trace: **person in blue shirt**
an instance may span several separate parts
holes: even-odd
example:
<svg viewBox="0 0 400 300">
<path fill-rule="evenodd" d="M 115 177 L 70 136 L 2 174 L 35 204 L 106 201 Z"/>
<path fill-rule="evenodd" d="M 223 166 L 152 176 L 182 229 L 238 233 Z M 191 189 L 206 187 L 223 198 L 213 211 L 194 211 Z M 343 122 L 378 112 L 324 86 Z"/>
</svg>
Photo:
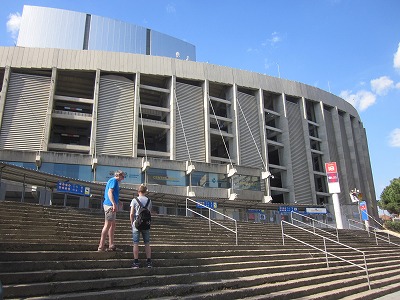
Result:
<svg viewBox="0 0 400 300">
<path fill-rule="evenodd" d="M 100 252 L 108 250 L 109 251 L 115 251 L 116 247 L 114 244 L 114 236 L 116 225 L 116 212 L 118 211 L 119 203 L 119 182 L 125 178 L 124 172 L 122 170 L 118 170 L 114 173 L 114 177 L 110 178 L 107 183 L 105 189 L 103 207 L 105 214 L 105 220 L 103 228 L 101 234 L 98 250 Z M 105 243 L 108 233 L 109 246 L 106 250 Z"/>
</svg>

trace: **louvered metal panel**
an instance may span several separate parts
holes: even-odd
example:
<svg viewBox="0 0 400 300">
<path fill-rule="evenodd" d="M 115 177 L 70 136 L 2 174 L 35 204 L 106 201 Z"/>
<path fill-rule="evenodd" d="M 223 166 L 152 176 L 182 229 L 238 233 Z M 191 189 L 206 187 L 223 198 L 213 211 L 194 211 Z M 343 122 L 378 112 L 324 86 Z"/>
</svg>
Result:
<svg viewBox="0 0 400 300">
<path fill-rule="evenodd" d="M 363 152 L 361 145 L 358 144 L 360 140 L 360 133 L 359 128 L 355 122 L 352 122 L 351 125 L 353 137 L 355 153 L 357 168 L 357 174 L 359 178 L 359 187 L 356 188 L 358 188 L 362 191 L 366 192 L 366 189 L 364 185 L 364 181 L 367 178 L 363 178 L 363 170 L 364 164 L 362 152 Z"/>
<path fill-rule="evenodd" d="M 312 195 L 306 151 L 305 138 L 304 140 L 302 121 L 301 113 L 299 105 L 286 101 L 286 104 L 288 115 L 289 135 L 292 165 L 294 185 L 295 199 L 298 203 L 312 203 Z"/>
<path fill-rule="evenodd" d="M 337 149 L 337 145 L 336 141 L 334 128 L 333 123 L 332 113 L 328 110 L 324 110 L 325 122 L 326 129 L 327 133 L 328 142 L 330 158 L 330 161 L 337 162 L 339 161 L 339 158 Z"/>
<path fill-rule="evenodd" d="M 346 134 L 344 117 L 341 115 L 339 115 L 339 120 L 341 135 L 343 149 L 346 168 L 346 172 L 348 185 L 350 187 L 355 187 L 355 183 L 354 176 L 352 170 L 352 166 L 350 154 L 350 150 L 348 142 L 347 134 Z"/>
<path fill-rule="evenodd" d="M 264 165 L 262 158 L 260 157 L 259 150 L 261 154 L 261 141 L 259 117 L 259 111 L 257 101 L 255 97 L 238 91 L 238 110 L 239 132 L 239 145 L 240 165 L 254 167 L 262 169 Z"/>
<path fill-rule="evenodd" d="M 335 134 L 332 113 L 330 110 L 324 109 L 325 123 L 327 134 L 327 138 L 329 150 L 330 158 L 330 162 L 336 162 L 338 166 L 339 166 L 340 166 L 339 161 L 339 157 L 336 139 L 336 135 Z M 339 167 L 338 169 L 339 177 L 339 181 L 340 187 L 342 191 L 344 190 L 343 183 L 344 178 L 343 174 L 345 174 L 345 170 L 343 170 Z M 339 199 L 341 203 L 345 203 L 345 199 L 346 199 L 345 193 L 339 193 Z"/>
<path fill-rule="evenodd" d="M 104 78 L 100 79 L 98 104 L 96 150 L 97 155 L 106 154 L 110 155 L 133 156 L 133 112 L 134 90 L 134 83 Z"/>
<path fill-rule="evenodd" d="M 6 98 L 4 112 L 3 121 L 0 133 L 0 149 L 32 150 L 35 151 L 42 150 L 41 145 L 42 142 L 49 97 L 50 87 L 50 79 L 49 77 L 12 73 L 10 77 L 10 81 Z"/>
<path fill-rule="evenodd" d="M 204 125 L 203 93 L 201 87 L 194 86 L 187 84 L 177 82 L 176 87 L 176 94 L 183 125 L 182 127 L 179 115 L 178 108 L 176 107 L 176 119 L 175 123 L 176 133 L 176 141 L 175 145 L 176 153 L 176 160 L 183 160 L 181 161 L 189 160 L 189 156 L 185 141 L 185 136 L 186 134 L 187 145 L 189 149 L 190 157 L 192 161 L 205 162 L 205 138 L 204 134 L 205 130 Z M 183 133 L 183 128 L 185 133 Z"/>
</svg>

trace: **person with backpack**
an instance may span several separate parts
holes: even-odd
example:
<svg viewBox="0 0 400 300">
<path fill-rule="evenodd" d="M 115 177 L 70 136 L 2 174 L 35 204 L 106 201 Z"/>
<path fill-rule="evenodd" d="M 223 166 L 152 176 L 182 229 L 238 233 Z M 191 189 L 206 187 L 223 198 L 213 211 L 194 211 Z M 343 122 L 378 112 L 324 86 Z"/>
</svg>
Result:
<svg viewBox="0 0 400 300">
<path fill-rule="evenodd" d="M 151 200 L 147 197 L 145 195 L 147 191 L 147 187 L 145 185 L 141 185 L 138 189 L 138 197 L 133 198 L 130 205 L 131 208 L 130 213 L 130 220 L 132 225 L 133 245 L 133 251 L 134 261 L 132 267 L 134 269 L 140 268 L 139 259 L 139 244 L 140 236 L 141 234 L 145 245 L 145 252 L 147 260 L 147 268 L 152 268 L 151 254 L 150 239 L 151 211 L 152 205 Z"/>
</svg>

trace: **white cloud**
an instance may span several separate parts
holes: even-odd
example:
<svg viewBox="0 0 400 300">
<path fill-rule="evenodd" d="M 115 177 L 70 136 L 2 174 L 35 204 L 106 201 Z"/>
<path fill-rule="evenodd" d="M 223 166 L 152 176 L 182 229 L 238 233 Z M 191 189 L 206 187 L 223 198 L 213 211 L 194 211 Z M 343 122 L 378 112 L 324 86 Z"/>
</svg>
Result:
<svg viewBox="0 0 400 300">
<path fill-rule="evenodd" d="M 166 7 L 167 13 L 172 13 L 170 14 L 176 13 L 176 11 L 175 4 L 173 3 L 168 3 Z"/>
<path fill-rule="evenodd" d="M 396 89 L 400 89 L 400 82 L 396 84 L 395 87 Z"/>
<path fill-rule="evenodd" d="M 372 91 L 381 96 L 386 95 L 390 89 L 394 88 L 394 82 L 387 76 L 382 76 L 379 78 L 371 80 L 371 85 Z"/>
<path fill-rule="evenodd" d="M 398 48 L 395 54 L 394 53 L 394 57 L 393 64 L 394 68 L 400 70 L 400 42 L 398 45 Z"/>
<path fill-rule="evenodd" d="M 376 102 L 376 95 L 368 91 L 362 90 L 361 90 L 354 94 L 352 91 L 345 90 L 347 91 L 341 91 L 340 96 L 351 104 L 357 109 L 361 111 L 365 110 Z"/>
<path fill-rule="evenodd" d="M 396 128 L 390 133 L 389 138 L 389 145 L 392 147 L 400 147 L 400 128 Z"/>
<path fill-rule="evenodd" d="M 11 37 L 15 40 L 16 40 L 20 26 L 21 18 L 21 16 L 18 12 L 14 14 L 10 14 L 8 17 L 8 20 L 6 24 L 7 27 L 7 31 L 11 33 Z"/>
<path fill-rule="evenodd" d="M 280 37 L 278 32 L 274 32 L 271 34 L 271 38 L 266 40 L 266 42 L 264 42 L 263 41 L 262 46 L 266 46 L 269 45 L 274 46 L 278 43 L 282 41 L 282 38 Z"/>
</svg>

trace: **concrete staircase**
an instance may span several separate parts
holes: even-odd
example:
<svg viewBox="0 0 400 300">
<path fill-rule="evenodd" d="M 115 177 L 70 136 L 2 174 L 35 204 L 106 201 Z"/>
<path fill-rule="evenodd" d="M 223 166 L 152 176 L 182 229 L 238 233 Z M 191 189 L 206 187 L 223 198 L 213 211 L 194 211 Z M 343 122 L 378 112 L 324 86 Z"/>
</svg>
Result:
<svg viewBox="0 0 400 300">
<path fill-rule="evenodd" d="M 372 290 L 369 290 L 365 271 L 336 259 L 330 259 L 328 268 L 323 253 L 302 245 L 293 240 L 286 240 L 283 247 L 280 226 L 275 225 L 238 222 L 238 245 L 235 245 L 235 235 L 213 224 L 210 233 L 207 220 L 196 218 L 154 215 L 151 235 L 153 255 L 153 268 L 131 269 L 132 257 L 132 245 L 128 212 L 119 212 L 116 234 L 116 243 L 123 251 L 113 252 L 96 252 L 104 217 L 103 212 L 70 208 L 51 207 L 3 201 L 0 204 L 0 280 L 3 285 L 4 299 L 220 299 L 371 299 L 400 290 L 400 248 L 390 245 L 376 245 L 375 240 L 363 231 L 340 230 L 340 241 L 366 252 Z M 333 243 L 328 243 L 328 250 L 355 263 L 363 263 L 363 259 L 355 253 Z M 291 229 L 291 234 L 322 248 L 323 241 L 296 229 Z M 144 262 L 142 243 L 140 260 Z M 224 222 L 224 226 L 232 226 L 232 222 Z"/>
</svg>

